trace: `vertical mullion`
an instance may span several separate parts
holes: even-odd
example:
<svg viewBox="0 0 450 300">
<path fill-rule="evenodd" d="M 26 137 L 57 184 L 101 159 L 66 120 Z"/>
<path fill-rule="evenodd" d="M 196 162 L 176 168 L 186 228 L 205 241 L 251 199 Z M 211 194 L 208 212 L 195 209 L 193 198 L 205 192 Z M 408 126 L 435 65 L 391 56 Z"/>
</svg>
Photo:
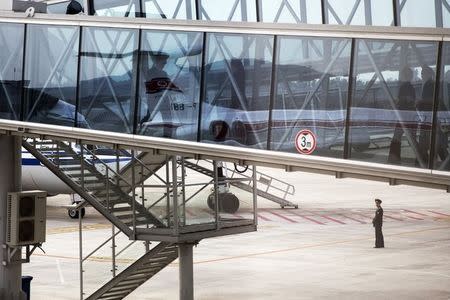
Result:
<svg viewBox="0 0 450 300">
<path fill-rule="evenodd" d="M 393 2 L 393 12 L 394 22 L 394 26 L 401 26 L 400 8 L 399 4 L 399 0 L 392 0 Z"/>
<path fill-rule="evenodd" d="M 364 0 L 365 18 L 365 25 L 373 25 L 373 21 L 372 8 L 371 3 L 372 5 L 372 0 Z"/>
<path fill-rule="evenodd" d="M 206 93 L 205 86 L 206 88 L 205 80 L 206 58 L 208 53 L 207 52 L 207 33 L 203 31 L 203 39 L 201 64 L 200 75 L 199 99 L 198 121 L 197 128 L 197 140 L 199 143 L 201 139 L 201 135 L 202 111 L 203 103 Z"/>
<path fill-rule="evenodd" d="M 349 142 L 350 124 L 351 110 L 353 94 L 353 89 L 356 78 L 354 78 L 354 69 L 356 57 L 355 55 L 356 51 L 356 41 L 353 37 L 351 47 L 350 61 L 349 74 L 347 97 L 347 102 L 345 122 L 344 150 L 343 156 L 344 160 L 350 158 L 350 147 Z"/>
<path fill-rule="evenodd" d="M 433 95 L 432 121 L 430 145 L 430 149 L 428 165 L 429 169 L 433 169 L 434 165 L 436 144 L 437 130 L 437 117 L 439 105 L 440 95 L 441 73 L 442 68 L 441 65 L 443 63 L 442 59 L 443 53 L 443 43 L 444 42 L 440 41 L 438 47 L 437 59 L 436 68 L 436 77 Z"/>
<path fill-rule="evenodd" d="M 196 20 L 200 20 L 202 19 L 201 16 L 201 0 L 195 0 L 195 4 L 196 8 L 195 6 L 196 16 Z"/>
<path fill-rule="evenodd" d="M 75 121 L 74 127 L 78 127 L 78 116 L 80 101 L 80 90 L 81 70 L 81 60 L 82 54 L 81 56 L 82 50 L 82 36 L 83 28 L 81 25 L 79 28 L 79 40 L 78 49 L 77 70 L 76 88 L 75 103 L 75 118 L 74 123 Z"/>
<path fill-rule="evenodd" d="M 132 130 L 133 134 L 137 134 L 138 115 L 140 111 L 140 103 L 139 99 L 141 75 L 140 70 L 141 72 L 141 59 L 142 53 L 141 49 L 142 45 L 142 40 L 143 36 L 142 29 L 139 29 L 138 34 L 137 60 L 136 64 L 136 68 L 134 73 L 135 75 L 133 76 L 135 80 L 134 106 L 133 111 L 133 128 Z"/>
<path fill-rule="evenodd" d="M 322 24 L 327 24 L 329 23 L 328 16 L 328 0 L 321 0 L 322 19 Z"/>
<path fill-rule="evenodd" d="M 94 0 L 88 0 L 88 6 L 87 11 L 88 15 L 95 15 Z"/>
<path fill-rule="evenodd" d="M 443 26 L 443 20 L 442 1 L 444 0 L 435 0 L 435 11 L 436 23 L 436 27 L 442 28 Z"/>
<path fill-rule="evenodd" d="M 139 2 L 139 17 L 144 18 L 146 17 L 146 13 L 144 12 L 144 8 L 143 1 L 146 1 L 144 0 L 138 0 Z"/>
<path fill-rule="evenodd" d="M 26 56 L 27 42 L 26 44 L 27 39 L 27 35 L 28 25 L 24 23 L 23 39 L 23 43 L 22 64 L 21 85 L 21 95 L 20 99 L 21 103 L 20 111 L 19 120 L 24 121 L 25 107 L 25 81 L 26 61 Z"/>
<path fill-rule="evenodd" d="M 277 83 L 277 77 L 278 49 L 278 37 L 276 34 L 274 37 L 272 57 L 271 84 L 270 92 L 269 113 L 268 125 L 267 144 L 266 148 L 269 150 L 271 149 L 272 133 L 272 129 L 273 111 L 275 99 L 276 97 L 278 84 Z"/>
<path fill-rule="evenodd" d="M 262 5 L 261 1 L 263 0 L 255 0 L 256 14 L 256 21 L 258 22 L 262 22 Z"/>
</svg>

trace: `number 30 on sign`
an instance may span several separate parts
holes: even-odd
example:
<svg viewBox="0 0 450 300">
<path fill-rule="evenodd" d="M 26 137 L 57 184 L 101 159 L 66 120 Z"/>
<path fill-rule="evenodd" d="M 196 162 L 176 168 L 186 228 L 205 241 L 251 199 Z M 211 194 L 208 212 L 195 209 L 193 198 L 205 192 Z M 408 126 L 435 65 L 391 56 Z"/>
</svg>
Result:
<svg viewBox="0 0 450 300">
<path fill-rule="evenodd" d="M 313 132 L 310 131 L 305 129 L 298 132 L 296 136 L 295 143 L 296 148 L 299 153 L 308 155 L 313 153 L 316 148 L 317 143 L 316 142 L 316 138 Z"/>
</svg>

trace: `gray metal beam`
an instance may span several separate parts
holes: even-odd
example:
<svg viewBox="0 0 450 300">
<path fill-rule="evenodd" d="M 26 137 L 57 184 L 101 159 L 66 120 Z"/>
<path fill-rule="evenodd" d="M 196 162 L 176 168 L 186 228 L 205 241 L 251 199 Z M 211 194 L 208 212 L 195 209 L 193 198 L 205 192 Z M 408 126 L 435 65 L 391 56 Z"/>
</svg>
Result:
<svg viewBox="0 0 450 300">
<path fill-rule="evenodd" d="M 432 170 L 365 162 L 314 156 L 308 156 L 292 153 L 279 152 L 230 146 L 219 144 L 212 144 L 135 135 L 108 132 L 79 128 L 74 128 L 7 120 L 0 120 L 0 134 L 9 132 L 22 135 L 35 136 L 42 136 L 62 140 L 80 140 L 92 144 L 111 144 L 126 149 L 134 148 L 164 154 L 173 154 L 200 159 L 216 159 L 222 161 L 236 162 L 243 165 L 267 166 L 281 168 L 288 170 L 301 170 L 305 172 L 332 174 L 336 172 L 341 172 L 353 177 L 360 176 L 366 176 L 375 180 L 379 178 L 403 180 L 411 185 L 417 185 L 421 183 L 428 183 L 440 188 L 449 186 L 450 178 L 450 172 Z"/>
<path fill-rule="evenodd" d="M 235 22 L 231 27 L 229 22 L 185 20 L 166 20 L 135 18 L 114 18 L 94 16 L 70 15 L 59 15 L 55 14 L 50 17 L 48 15 L 38 14 L 33 18 L 24 18 L 23 14 L 19 14 L 0 12 L 0 22 L 30 24 L 81 26 L 94 27 L 126 28 L 183 31 L 235 33 L 244 34 L 271 34 L 305 36 L 317 36 L 359 38 L 387 39 L 440 41 L 444 37 L 450 38 L 450 34 L 447 29 L 439 28 L 406 28 L 389 26 L 385 27 L 371 26 L 350 26 L 328 25 L 304 24 L 283 24 L 240 22 Z"/>
</svg>

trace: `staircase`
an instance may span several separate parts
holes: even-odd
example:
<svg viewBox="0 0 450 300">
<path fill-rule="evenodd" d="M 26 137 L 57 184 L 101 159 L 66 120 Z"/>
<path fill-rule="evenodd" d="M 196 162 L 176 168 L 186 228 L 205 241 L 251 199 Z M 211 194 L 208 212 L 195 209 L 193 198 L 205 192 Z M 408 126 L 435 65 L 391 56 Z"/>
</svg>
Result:
<svg viewBox="0 0 450 300">
<path fill-rule="evenodd" d="M 268 200 L 279 204 L 282 208 L 289 207 L 298 208 L 298 205 L 291 202 L 285 199 L 288 194 L 293 195 L 295 191 L 293 186 L 289 184 L 276 179 L 267 175 L 257 172 L 257 181 L 266 185 L 267 187 L 265 191 L 257 187 L 257 195 L 263 198 Z M 214 171 L 207 168 L 196 163 L 188 161 L 183 161 L 186 167 L 205 175 L 214 178 Z M 284 198 L 275 195 L 268 192 L 271 187 L 271 183 L 275 180 L 282 185 L 284 185 L 284 189 L 274 188 L 284 193 Z M 253 187 L 249 184 L 237 181 L 231 181 L 229 184 L 235 187 L 251 193 L 253 192 Z M 250 178 L 252 176 L 245 175 L 243 172 L 239 175 Z M 231 170 L 234 173 L 235 172 Z"/>
<path fill-rule="evenodd" d="M 122 299 L 128 295 L 141 285 L 151 278 L 165 267 L 175 260 L 178 256 L 178 248 L 176 245 L 162 242 L 156 246 L 127 268 L 86 299 L 91 300 L 97 299 L 110 300 Z"/>
<path fill-rule="evenodd" d="M 79 150 L 72 148 L 71 144 L 59 141 L 47 140 L 23 140 L 22 146 L 106 218 L 131 239 L 134 239 L 134 227 L 140 225 L 147 225 L 159 227 L 165 227 L 164 220 L 160 220 L 148 211 L 145 206 L 138 202 L 133 194 L 136 185 L 142 183 L 162 166 L 166 163 L 166 156 L 153 156 L 147 153 L 141 153 L 137 159 L 132 159 L 121 171 L 117 172 L 82 144 Z M 123 299 L 138 287 L 176 259 L 178 255 L 178 245 L 161 242 L 126 269 L 112 279 L 87 299 Z M 132 178 L 133 184 L 128 181 Z M 132 164 L 136 164 L 134 168 Z"/>
</svg>

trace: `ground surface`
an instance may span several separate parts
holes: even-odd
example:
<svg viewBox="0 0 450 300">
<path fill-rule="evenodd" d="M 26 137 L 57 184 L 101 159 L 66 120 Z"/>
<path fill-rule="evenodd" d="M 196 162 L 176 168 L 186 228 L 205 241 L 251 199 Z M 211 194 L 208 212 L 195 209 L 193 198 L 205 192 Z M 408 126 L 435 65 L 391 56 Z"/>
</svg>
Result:
<svg viewBox="0 0 450 300">
<path fill-rule="evenodd" d="M 403 186 L 391 187 L 384 183 L 347 179 L 338 180 L 331 177 L 299 173 L 287 173 L 271 170 L 272 175 L 296 185 L 296 196 L 289 198 L 300 205 L 298 210 L 280 209 L 277 205 L 263 200 L 259 201 L 259 231 L 253 233 L 203 240 L 194 251 L 195 299 L 213 300 L 230 299 L 401 299 L 450 299 L 450 195 L 443 191 Z M 57 197 L 50 200 L 47 242 L 45 246 L 46 254 L 38 253 L 32 257 L 32 262 L 24 266 L 24 274 L 34 276 L 32 283 L 32 299 L 79 299 L 78 222 L 67 218 L 65 210 L 57 207 L 66 201 L 66 197 Z M 176 261 L 130 295 L 127 299 L 178 299 L 178 265 Z M 111 269 L 111 250 L 109 244 L 84 262 L 84 287 L 87 296 L 107 280 Z M 89 209 L 83 224 L 84 255 L 88 254 L 110 236 L 111 228 L 103 218 Z M 373 201 L 375 197 L 383 199 L 385 218 L 384 230 L 386 249 L 373 249 L 374 231 L 370 221 L 374 212 Z M 137 242 L 118 256 L 119 272 L 143 252 L 142 242 Z M 126 247 L 130 241 L 119 235 L 117 252 Z"/>
</svg>

